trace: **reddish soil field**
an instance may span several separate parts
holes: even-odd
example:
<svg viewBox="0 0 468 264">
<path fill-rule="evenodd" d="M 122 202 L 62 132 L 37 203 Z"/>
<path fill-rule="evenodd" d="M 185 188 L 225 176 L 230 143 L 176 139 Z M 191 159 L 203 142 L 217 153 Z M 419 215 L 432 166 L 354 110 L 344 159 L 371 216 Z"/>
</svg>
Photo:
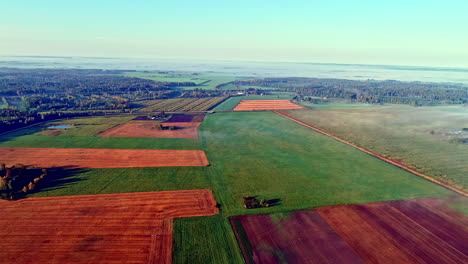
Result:
<svg viewBox="0 0 468 264">
<path fill-rule="evenodd" d="M 299 109 L 303 108 L 303 107 L 293 103 L 291 101 L 287 100 L 243 100 L 232 110 L 237 111 L 243 111 L 266 110 L 278 110 L 295 109 Z"/>
<path fill-rule="evenodd" d="M 71 196 L 47 198 L 30 198 L 13 202 L 0 200 L 0 209 L 2 213 L 0 219 L 0 255 L 1 263 L 33 264 L 56 263 L 126 263 L 171 263 L 173 223 L 173 218 L 216 215 L 218 211 L 211 190 L 189 190 L 185 191 L 175 191 L 117 194 Z"/>
<path fill-rule="evenodd" d="M 139 167 L 158 167 L 181 166 L 208 166 L 209 164 L 205 152 L 198 150 L 152 150 L 130 149 L 88 149 L 66 148 L 21 148 L 8 147 L 4 148 L 0 148 L 0 155 L 1 159 L 8 167 L 17 164 L 42 168 L 61 167 L 86 168 L 116 168 Z"/>
<path fill-rule="evenodd" d="M 268 215 L 248 215 L 231 217 L 230 220 L 238 240 L 242 241 L 241 248 L 247 263 L 364 263 L 361 259 L 346 242 L 331 229 L 328 225 L 316 212 L 310 211 L 298 211 L 285 218 L 280 218 L 275 221 Z"/>
<path fill-rule="evenodd" d="M 165 126 L 176 126 L 176 129 L 172 130 L 162 130 L 158 128 L 160 122 L 150 121 L 133 121 L 111 128 L 98 134 L 98 136 L 103 137 L 143 137 L 166 138 L 198 138 L 198 127 L 202 123 L 198 122 L 187 122 L 165 123 L 161 123 Z"/>
<path fill-rule="evenodd" d="M 441 200 L 426 198 L 404 201 L 380 202 L 356 205 L 344 205 L 324 207 L 309 211 L 297 211 L 286 217 L 271 215 L 251 215 L 234 217 L 230 219 L 245 258 L 247 263 L 277 263 L 284 261 L 292 263 L 468 263 L 468 218 L 446 206 Z"/>
</svg>

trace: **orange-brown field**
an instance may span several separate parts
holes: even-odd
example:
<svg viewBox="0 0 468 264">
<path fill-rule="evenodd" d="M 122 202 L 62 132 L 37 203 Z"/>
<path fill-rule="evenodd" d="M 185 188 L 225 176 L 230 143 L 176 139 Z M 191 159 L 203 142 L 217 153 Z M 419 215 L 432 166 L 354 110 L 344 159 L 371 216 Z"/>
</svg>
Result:
<svg viewBox="0 0 468 264">
<path fill-rule="evenodd" d="M 231 217 L 230 220 L 244 256 L 246 263 L 382 263 L 448 263 L 453 264 L 468 263 L 468 248 L 467 244 L 468 232 L 468 218 L 448 207 L 444 201 L 432 198 L 422 198 L 411 200 L 391 201 L 349 205 L 339 205 L 323 207 L 312 210 L 297 211 L 285 216 L 263 214 L 257 215 L 246 215 Z"/>
<path fill-rule="evenodd" d="M 175 126 L 175 130 L 163 130 L 159 129 L 159 122 L 151 121 L 132 121 L 109 129 L 97 135 L 103 137 L 143 137 L 166 138 L 198 138 L 198 128 L 202 122 L 183 122 L 175 123 L 163 124 L 163 126 Z"/>
<path fill-rule="evenodd" d="M 218 211 L 211 190 L 189 190 L 120 194 L 86 195 L 43 198 L 30 198 L 13 202 L 0 200 L 0 263 L 7 263 L 43 264 L 48 263 L 104 263 L 108 264 L 117 263 L 171 263 L 173 223 L 172 218 L 216 215 Z"/>
<path fill-rule="evenodd" d="M 287 100 L 243 100 L 232 110 L 237 111 L 243 111 L 266 110 L 280 110 L 295 109 L 299 109 L 303 108 L 303 107 L 293 103 L 291 101 Z"/>
<path fill-rule="evenodd" d="M 116 168 L 139 167 L 158 167 L 181 166 L 208 166 L 209 164 L 205 152 L 198 150 L 152 150 L 130 149 L 89 149 L 67 148 L 25 148 L 5 147 L 0 149 L 0 153 L 1 161 L 10 166 L 17 164 L 42 168 L 61 167 L 88 168 Z"/>
</svg>

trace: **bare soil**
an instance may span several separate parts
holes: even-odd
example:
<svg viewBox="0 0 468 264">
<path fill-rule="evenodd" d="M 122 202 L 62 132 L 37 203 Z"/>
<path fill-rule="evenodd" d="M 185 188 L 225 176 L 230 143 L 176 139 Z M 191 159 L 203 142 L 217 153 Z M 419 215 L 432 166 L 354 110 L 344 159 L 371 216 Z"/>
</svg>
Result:
<svg viewBox="0 0 468 264">
<path fill-rule="evenodd" d="M 201 122 L 186 122 L 166 123 L 162 123 L 163 126 L 176 126 L 176 129 L 172 130 L 163 130 L 158 127 L 161 123 L 154 121 L 133 121 L 111 128 L 100 133 L 96 136 L 103 137 L 143 137 L 166 138 L 198 138 L 198 126 L 200 126 Z"/>
<path fill-rule="evenodd" d="M 172 248 L 173 218 L 182 217 L 208 216 L 217 214 L 218 210 L 211 190 L 204 189 L 200 190 L 189 190 L 119 194 L 87 195 L 41 198 L 30 198 L 13 202 L 0 200 L 0 227 L 0 258 L 2 263 L 33 264 L 54 263 L 116 263 L 171 263 Z"/>
<path fill-rule="evenodd" d="M 441 200 L 430 198 L 412 200 L 381 202 L 353 205 L 341 205 L 318 208 L 314 210 L 296 211 L 287 216 L 269 215 L 248 215 L 231 217 L 230 220 L 244 256 L 247 263 L 455 263 L 468 263 L 468 248 L 466 241 L 468 234 L 468 218 L 446 206 Z"/>
<path fill-rule="evenodd" d="M 89 149 L 67 148 L 24 148 L 6 147 L 0 149 L 0 153 L 1 161 L 10 166 L 17 164 L 22 164 L 28 166 L 43 168 L 62 167 L 85 168 L 116 168 L 139 167 L 158 167 L 181 166 L 208 166 L 209 164 L 205 152 L 198 150 L 152 150 L 130 149 Z"/>
<path fill-rule="evenodd" d="M 288 100 L 243 100 L 232 110 L 237 111 L 244 111 L 267 110 L 279 110 L 298 109 L 305 108 L 296 104 L 295 104 Z"/>
</svg>

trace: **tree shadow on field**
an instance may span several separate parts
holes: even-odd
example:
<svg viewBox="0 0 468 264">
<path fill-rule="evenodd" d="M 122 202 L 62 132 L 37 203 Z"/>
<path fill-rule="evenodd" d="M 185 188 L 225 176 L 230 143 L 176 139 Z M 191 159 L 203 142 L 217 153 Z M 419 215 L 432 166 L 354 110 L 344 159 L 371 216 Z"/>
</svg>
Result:
<svg viewBox="0 0 468 264">
<path fill-rule="evenodd" d="M 45 176 L 43 169 L 35 168 L 30 168 L 26 170 L 27 172 L 15 178 L 13 185 L 12 193 L 14 194 L 14 199 L 16 200 L 28 197 L 28 195 L 62 189 L 81 181 L 86 180 L 82 177 L 76 177 L 80 174 L 89 171 L 88 169 L 75 168 L 66 166 L 64 167 L 57 167 L 48 169 Z M 24 188 L 32 185 L 34 186 L 32 190 L 27 189 L 26 193 Z M 44 175 L 41 179 L 41 175 Z"/>
<path fill-rule="evenodd" d="M 266 203 L 270 204 L 269 205 L 269 207 L 280 205 L 281 205 L 281 201 L 283 201 L 279 198 L 275 198 L 275 199 L 266 200 Z"/>
<path fill-rule="evenodd" d="M 263 200 L 264 202 L 268 204 L 268 207 L 276 206 L 281 205 L 282 199 L 280 198 L 274 198 L 276 199 Z M 258 199 L 256 200 L 262 201 L 262 200 L 261 198 L 260 200 L 258 195 L 252 195 L 254 196 L 249 196 L 256 199 Z"/>
</svg>

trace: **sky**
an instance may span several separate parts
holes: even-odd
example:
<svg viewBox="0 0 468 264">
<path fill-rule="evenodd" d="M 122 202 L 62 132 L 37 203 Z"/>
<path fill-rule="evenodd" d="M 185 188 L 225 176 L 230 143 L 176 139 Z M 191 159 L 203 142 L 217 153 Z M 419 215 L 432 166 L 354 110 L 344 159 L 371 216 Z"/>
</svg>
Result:
<svg viewBox="0 0 468 264">
<path fill-rule="evenodd" d="M 39 56 L 77 56 L 204 60 L 300 62 L 411 65 L 455 67 L 468 67 L 468 0 L 390 0 L 369 1 L 339 0 L 248 0 L 227 1 L 201 0 L 197 1 L 165 0 L 81 0 L 77 1 L 57 0 L 0 0 L 0 55 Z"/>
</svg>

